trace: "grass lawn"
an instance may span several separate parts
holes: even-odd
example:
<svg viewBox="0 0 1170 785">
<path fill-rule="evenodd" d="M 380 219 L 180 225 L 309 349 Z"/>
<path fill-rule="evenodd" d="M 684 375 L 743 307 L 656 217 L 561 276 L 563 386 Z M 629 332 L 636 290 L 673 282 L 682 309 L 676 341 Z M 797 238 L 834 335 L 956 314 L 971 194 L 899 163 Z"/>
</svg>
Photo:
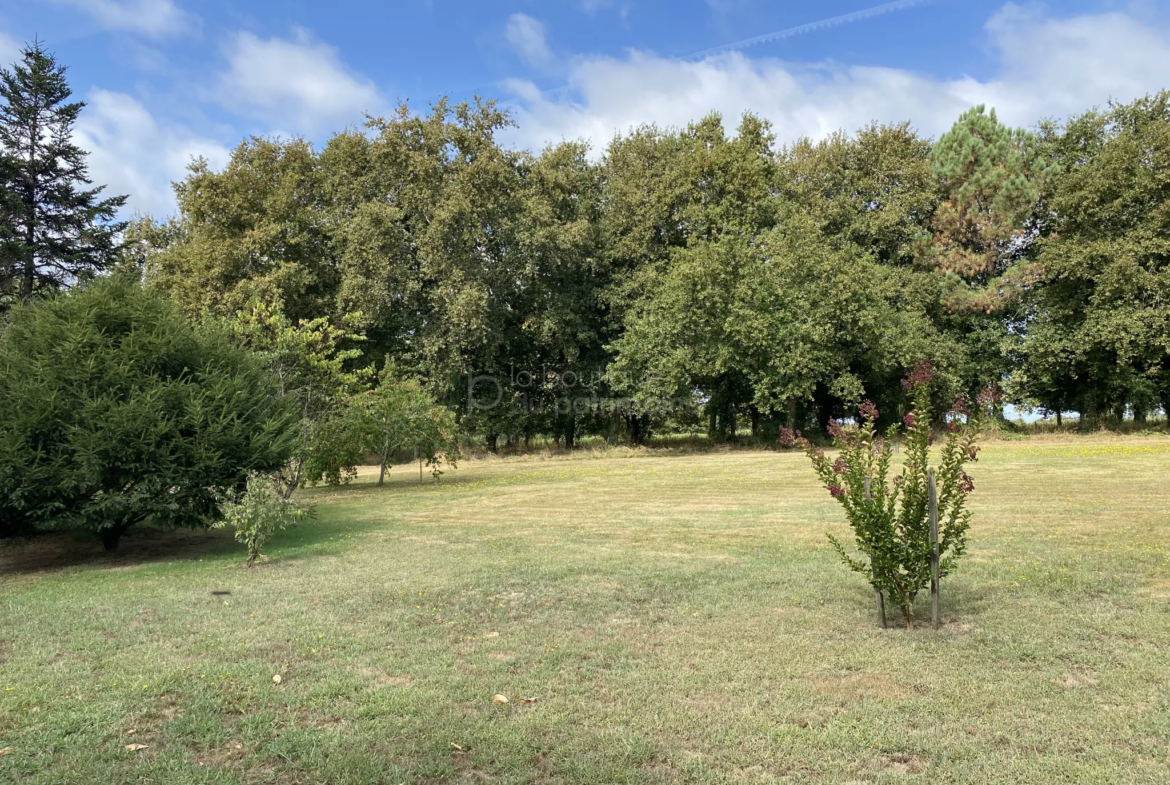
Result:
<svg viewBox="0 0 1170 785">
<path fill-rule="evenodd" d="M 221 533 L 131 533 L 113 558 L 72 537 L 0 546 L 0 749 L 0 781 L 27 783 L 599 783 L 744 782 L 1167 783 L 1170 774 L 1170 438 L 1101 436 L 988 443 L 972 471 L 977 486 L 969 556 L 943 585 L 944 629 L 878 629 L 868 586 L 836 561 L 823 535 L 846 532 L 842 516 L 801 455 L 753 452 L 615 454 L 469 461 L 436 484 L 418 485 L 414 469 L 395 468 L 387 487 L 377 489 L 368 473 L 352 488 L 309 490 L 318 518 L 275 539 L 262 566 L 243 570 L 244 552 Z"/>
</svg>

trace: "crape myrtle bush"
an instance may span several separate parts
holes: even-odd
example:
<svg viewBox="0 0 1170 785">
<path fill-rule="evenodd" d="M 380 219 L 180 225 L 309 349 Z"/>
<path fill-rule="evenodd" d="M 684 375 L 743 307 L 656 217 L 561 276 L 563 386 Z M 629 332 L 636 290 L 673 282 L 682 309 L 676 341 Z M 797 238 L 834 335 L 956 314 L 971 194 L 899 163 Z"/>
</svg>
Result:
<svg viewBox="0 0 1170 785">
<path fill-rule="evenodd" d="M 935 438 L 930 403 L 933 372 L 929 363 L 921 362 L 903 383 L 915 405 L 900 424 L 890 426 L 883 437 L 875 427 L 879 412 L 869 400 L 860 405 L 857 424 L 848 426 L 832 421 L 829 431 L 839 452 L 834 460 L 798 433 L 782 435 L 782 441 L 801 444 L 824 486 L 845 510 L 848 523 L 854 533 L 858 554 L 853 556 L 837 538 L 829 534 L 829 540 L 848 568 L 865 576 L 876 589 L 899 605 L 908 628 L 913 628 L 913 603 L 918 592 L 929 585 L 932 553 L 927 490 L 929 452 Z M 977 408 L 971 410 L 961 395 L 948 411 L 936 477 L 939 525 L 940 577 L 950 573 L 965 550 L 971 513 L 966 506 L 967 497 L 974 489 L 973 479 L 965 472 L 966 464 L 977 460 L 979 437 L 986 411 L 994 402 L 994 391 L 990 388 L 979 396 Z M 905 428 L 905 458 L 901 473 L 891 477 L 892 443 Z"/>
<path fill-rule="evenodd" d="M 144 522 L 181 526 L 207 526 L 220 516 L 219 498 L 244 486 L 250 473 L 275 471 L 287 461 L 296 435 L 296 415 L 276 396 L 272 376 L 250 353 L 233 345 L 223 330 L 213 325 L 191 326 L 167 299 L 144 291 L 136 279 L 121 275 L 92 281 L 68 292 L 15 307 L 0 336 L 0 536 L 31 534 L 47 530 L 72 528 L 92 531 L 112 550 L 128 527 Z"/>
</svg>

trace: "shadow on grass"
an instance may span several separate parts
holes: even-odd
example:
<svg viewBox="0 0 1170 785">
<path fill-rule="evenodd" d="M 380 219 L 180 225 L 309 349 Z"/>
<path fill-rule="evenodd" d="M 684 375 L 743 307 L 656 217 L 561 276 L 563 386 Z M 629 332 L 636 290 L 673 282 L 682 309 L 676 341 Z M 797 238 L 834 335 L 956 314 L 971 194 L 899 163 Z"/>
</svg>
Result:
<svg viewBox="0 0 1170 785">
<path fill-rule="evenodd" d="M 129 530 L 121 540 L 117 551 L 111 553 L 104 551 L 98 539 L 91 534 L 80 532 L 59 532 L 14 540 L 0 541 L 0 575 L 48 572 L 79 566 L 125 567 L 154 562 L 181 561 L 222 555 L 240 549 L 228 531 L 180 530 L 144 526 Z"/>
<path fill-rule="evenodd" d="M 145 525 L 132 528 L 122 537 L 116 552 L 106 552 L 97 537 L 87 532 L 53 532 L 31 537 L 0 541 L 0 576 L 46 573 L 82 566 L 112 568 L 238 555 L 243 563 L 245 549 L 234 540 L 231 529 L 209 530 L 178 529 Z M 296 550 L 321 545 L 340 534 L 354 534 L 392 524 L 392 521 L 340 521 L 331 517 L 325 520 L 316 517 L 274 535 L 268 544 L 268 549 Z M 307 505 L 337 500 L 340 496 L 362 499 L 378 493 L 389 493 L 402 488 L 361 483 L 351 487 L 331 488 L 323 492 L 310 492 L 301 497 Z M 283 559 L 297 555 L 285 552 Z"/>
</svg>

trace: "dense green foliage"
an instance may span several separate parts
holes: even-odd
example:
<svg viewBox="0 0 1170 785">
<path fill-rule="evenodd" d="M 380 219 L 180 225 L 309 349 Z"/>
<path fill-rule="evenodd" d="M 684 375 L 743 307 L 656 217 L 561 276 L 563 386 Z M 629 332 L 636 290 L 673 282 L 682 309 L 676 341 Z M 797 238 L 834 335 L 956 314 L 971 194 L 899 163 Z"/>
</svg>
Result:
<svg viewBox="0 0 1170 785">
<path fill-rule="evenodd" d="M 218 515 L 218 497 L 242 485 L 251 472 L 275 470 L 284 464 L 294 444 L 296 419 L 279 398 L 270 374 L 251 354 L 235 346 L 224 331 L 213 326 L 193 327 L 166 299 L 143 290 L 136 280 L 118 276 L 102 278 L 66 293 L 14 307 L 0 337 L 0 494 L 0 536 L 75 527 L 97 533 L 111 549 L 125 530 L 141 522 L 182 526 L 206 526 Z"/>
<path fill-rule="evenodd" d="M 135 227 L 150 285 L 169 294 L 189 314 L 234 314 L 260 299 L 298 321 L 348 326 L 371 358 L 387 357 L 460 416 L 461 429 L 496 445 L 543 434 L 570 446 L 582 431 L 640 441 L 653 429 L 706 422 L 710 435 L 730 439 L 749 419 L 754 434 L 773 436 L 777 425 L 821 431 L 868 397 L 895 423 L 909 404 L 897 381 L 922 359 L 936 368 L 933 409 L 998 383 L 1016 404 L 1084 414 L 1086 423 L 1130 410 L 1139 418 L 1167 399 L 1166 308 L 1158 285 L 1168 213 L 1162 159 L 1170 154 L 1165 94 L 1028 132 L 1003 126 L 992 112 L 976 106 L 933 144 L 902 123 L 778 147 L 766 123 L 748 113 L 731 136 L 715 114 L 677 131 L 644 126 L 616 138 L 596 161 L 581 143 L 566 142 L 535 154 L 507 149 L 496 137 L 509 119 L 492 104 L 436 105 L 428 115 L 400 112 L 371 122 L 368 132 L 338 133 L 319 152 L 301 140 L 243 142 L 223 172 L 198 162 L 178 188 L 179 215 Z"/>
<path fill-rule="evenodd" d="M 288 460 L 273 477 L 285 499 L 306 482 L 327 475 L 333 476 L 356 458 L 358 446 L 336 427 L 343 417 L 349 394 L 365 388 L 371 374 L 359 367 L 352 367 L 363 353 L 352 345 L 363 341 L 363 334 L 353 331 L 352 324 L 361 316 L 348 314 L 341 318 L 341 325 L 333 324 L 325 317 L 293 323 L 279 308 L 255 299 L 222 323 L 234 342 L 252 352 L 269 368 L 276 383 L 276 393 L 299 419 L 299 437 Z"/>
<path fill-rule="evenodd" d="M 1074 409 L 1095 421 L 1122 416 L 1128 406 L 1137 420 L 1157 406 L 1170 404 L 1170 300 L 1166 299 L 1170 288 L 1170 93 L 1163 93 L 1103 112 L 1091 112 L 1069 121 L 1064 128 L 1046 127 L 1045 149 L 1063 173 L 1049 201 L 1058 229 L 1039 243 L 1043 275 L 1035 289 L 1027 329 L 1018 346 L 1014 376 L 1016 395 L 1051 410 Z"/>
<path fill-rule="evenodd" d="M 127 197 L 101 198 L 102 187 L 91 188 L 87 173 L 86 152 L 72 142 L 72 128 L 85 104 L 68 100 L 72 96 L 65 77 L 65 69 L 36 42 L 23 48 L 21 60 L 9 69 L 0 69 L 0 279 L 0 311 L 13 301 L 52 291 L 110 266 L 117 258 L 118 233 L 126 226 L 112 219 Z"/>
</svg>

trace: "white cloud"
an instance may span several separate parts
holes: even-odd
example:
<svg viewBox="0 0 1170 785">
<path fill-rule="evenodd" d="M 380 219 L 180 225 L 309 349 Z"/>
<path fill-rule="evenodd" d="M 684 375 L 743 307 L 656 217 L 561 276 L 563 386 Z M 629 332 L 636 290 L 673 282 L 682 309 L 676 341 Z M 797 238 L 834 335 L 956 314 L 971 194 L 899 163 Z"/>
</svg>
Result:
<svg viewBox="0 0 1170 785">
<path fill-rule="evenodd" d="M 364 111 L 376 112 L 383 108 L 384 102 L 377 88 L 370 80 L 349 70 L 332 47 L 312 39 L 308 31 L 296 30 L 293 40 L 277 38 L 263 39 L 244 31 L 235 36 L 227 52 L 229 68 L 220 78 L 216 100 L 237 113 L 261 116 L 281 132 L 309 134 L 326 130 L 336 130 L 338 125 L 362 120 Z"/>
<path fill-rule="evenodd" d="M 995 78 L 983 81 L 972 78 L 941 80 L 899 69 L 826 63 L 800 64 L 773 59 L 754 59 L 732 52 L 693 62 L 633 51 L 623 58 L 587 57 L 574 62 L 567 90 L 542 94 L 530 81 L 514 80 L 508 85 L 516 97 L 517 143 L 536 148 L 562 138 L 588 138 L 600 150 L 618 133 L 650 121 L 661 126 L 681 126 L 716 109 L 731 126 L 749 109 L 772 121 L 779 140 L 786 143 L 804 135 L 820 138 L 838 129 L 853 130 L 874 121 L 912 121 L 921 132 L 933 136 L 945 131 L 962 111 L 981 102 L 995 107 L 1004 122 L 1027 127 L 1046 117 L 1060 118 L 1115 99 L 1126 100 L 1166 87 L 1162 79 L 1170 70 L 1170 35 L 1121 13 L 1082 16 L 1064 20 L 1046 18 L 1008 4 L 987 23 L 986 32 L 1000 71 Z"/>
<path fill-rule="evenodd" d="M 506 40 L 515 52 L 530 64 L 539 66 L 548 63 L 552 58 L 552 53 L 547 42 L 545 25 L 540 21 L 521 13 L 516 13 L 509 17 L 505 31 Z"/>
<path fill-rule="evenodd" d="M 97 89 L 91 95 L 75 127 L 75 142 L 89 152 L 90 175 L 96 185 L 106 185 L 105 195 L 128 194 L 127 213 L 139 212 L 163 218 L 173 212 L 175 204 L 170 182 L 182 179 L 191 160 L 196 157 L 205 157 L 214 168 L 225 166 L 230 156 L 229 150 L 217 142 L 201 137 L 182 127 L 162 125 L 136 100 L 126 94 Z"/>
<path fill-rule="evenodd" d="M 168 37 L 191 31 L 199 26 L 198 18 L 180 9 L 170 0 L 52 0 L 57 3 L 75 6 L 86 12 L 105 29 L 137 33 L 151 37 Z"/>
</svg>

